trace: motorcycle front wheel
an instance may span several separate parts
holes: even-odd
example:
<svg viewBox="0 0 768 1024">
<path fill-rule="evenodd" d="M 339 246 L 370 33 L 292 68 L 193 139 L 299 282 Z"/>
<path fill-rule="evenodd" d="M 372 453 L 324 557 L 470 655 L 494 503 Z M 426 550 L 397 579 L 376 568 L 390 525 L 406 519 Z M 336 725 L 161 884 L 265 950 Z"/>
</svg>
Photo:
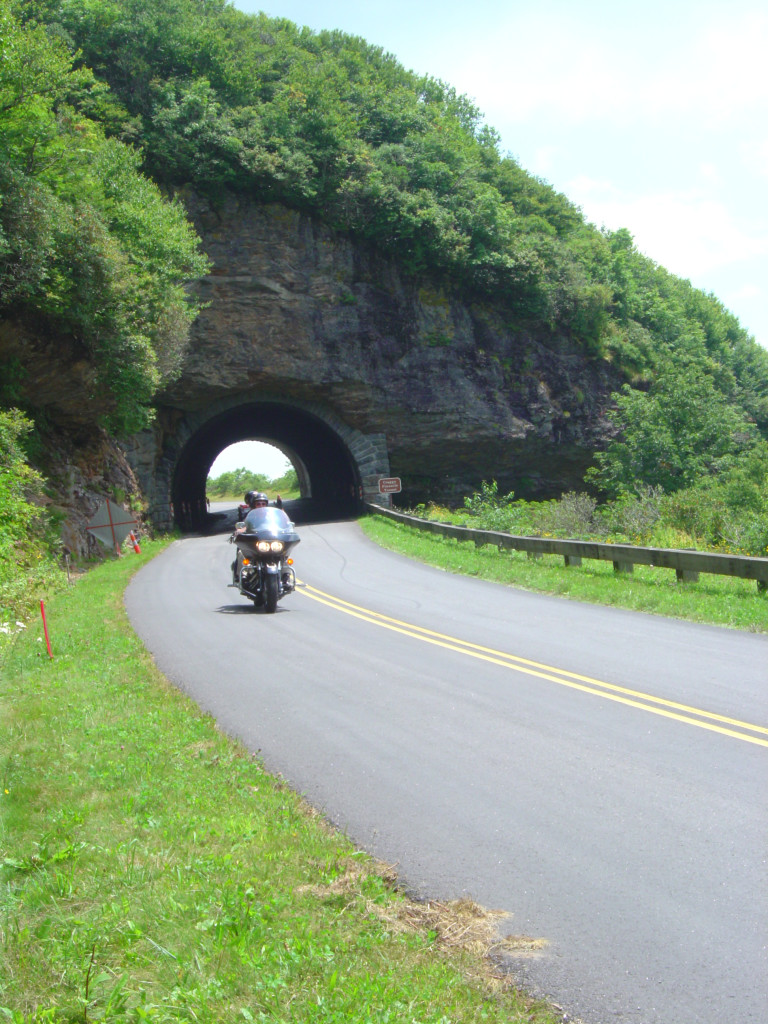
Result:
<svg viewBox="0 0 768 1024">
<path fill-rule="evenodd" d="M 265 583 L 265 611 L 268 613 L 275 613 L 279 597 L 279 580 L 277 575 L 271 574 L 266 576 Z"/>
</svg>

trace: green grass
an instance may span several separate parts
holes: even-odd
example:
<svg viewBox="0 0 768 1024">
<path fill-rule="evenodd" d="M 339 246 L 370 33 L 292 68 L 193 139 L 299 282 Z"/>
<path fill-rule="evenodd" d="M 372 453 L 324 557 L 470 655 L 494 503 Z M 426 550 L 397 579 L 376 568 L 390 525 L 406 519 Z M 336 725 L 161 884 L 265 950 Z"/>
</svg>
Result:
<svg viewBox="0 0 768 1024">
<path fill-rule="evenodd" d="M 697 582 L 677 582 L 674 570 L 637 566 L 628 574 L 615 574 L 611 563 L 585 559 L 580 567 L 565 567 L 561 556 L 547 555 L 531 560 L 524 552 L 501 552 L 490 546 L 476 548 L 474 544 L 423 532 L 413 527 L 374 514 L 360 521 L 365 533 L 382 546 L 454 573 L 470 575 L 538 592 L 552 594 L 582 601 L 625 608 L 756 632 L 768 632 L 768 594 L 758 592 L 756 583 L 735 578 L 702 574 Z"/>
<path fill-rule="evenodd" d="M 49 659 L 39 624 L 33 621 L 4 652 L 0 680 L 0 1018 L 15 1022 L 177 1021 L 364 1022 L 535 1022 L 551 1024 L 559 1017 L 517 991 L 509 981 L 496 981 L 485 951 L 495 935 L 495 920 L 474 905 L 415 904 L 398 891 L 393 877 L 332 829 L 242 747 L 219 732 L 213 720 L 163 679 L 128 624 L 121 597 L 131 573 L 162 548 L 163 541 L 142 541 L 142 553 L 103 563 L 46 604 L 53 656 Z M 474 942 L 454 942 L 461 933 Z"/>
</svg>

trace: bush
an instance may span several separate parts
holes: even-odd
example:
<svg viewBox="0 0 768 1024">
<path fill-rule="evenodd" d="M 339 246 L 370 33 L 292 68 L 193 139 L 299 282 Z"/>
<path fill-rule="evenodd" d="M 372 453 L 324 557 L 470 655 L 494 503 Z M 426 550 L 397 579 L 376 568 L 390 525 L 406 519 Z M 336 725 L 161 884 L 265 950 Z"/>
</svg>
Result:
<svg viewBox="0 0 768 1024">
<path fill-rule="evenodd" d="M 63 585 L 66 578 L 58 564 L 48 528 L 48 515 L 42 505 L 44 479 L 28 465 L 22 444 L 34 426 L 18 409 L 0 410 L 0 518 L 4 524 L 0 536 L 0 646 L 16 629 L 18 624 L 28 617 L 41 597 Z"/>
<path fill-rule="evenodd" d="M 608 532 L 628 536 L 634 543 L 641 544 L 650 543 L 650 538 L 662 517 L 662 502 L 664 495 L 662 488 L 643 484 L 639 484 L 632 493 L 626 492 L 614 501 L 601 508 L 600 512 Z"/>
<path fill-rule="evenodd" d="M 601 506 L 587 493 L 568 492 L 559 499 L 540 502 L 515 501 L 513 492 L 500 497 L 496 482 L 483 482 L 480 490 L 465 498 L 463 511 L 454 512 L 431 505 L 418 507 L 413 514 L 426 518 L 466 524 L 468 519 L 478 528 L 520 535 L 556 537 L 560 539 L 602 540 L 609 536 L 612 541 L 645 546 L 671 548 L 708 548 L 756 556 L 768 555 L 768 446 L 758 446 L 747 459 L 721 478 L 707 478 L 699 485 L 667 494 L 660 487 L 642 484 Z"/>
<path fill-rule="evenodd" d="M 567 492 L 560 500 L 543 503 L 539 517 L 539 529 L 542 533 L 565 538 L 587 537 L 602 532 L 602 525 L 595 517 L 597 502 L 593 497 L 583 492 Z"/>
</svg>

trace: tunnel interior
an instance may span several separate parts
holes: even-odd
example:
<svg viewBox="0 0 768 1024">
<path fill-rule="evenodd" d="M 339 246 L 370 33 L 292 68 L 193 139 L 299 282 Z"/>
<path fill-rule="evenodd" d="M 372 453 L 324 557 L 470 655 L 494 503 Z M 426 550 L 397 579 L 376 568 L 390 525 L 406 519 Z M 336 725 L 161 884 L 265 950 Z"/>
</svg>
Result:
<svg viewBox="0 0 768 1024">
<path fill-rule="evenodd" d="M 221 451 L 238 441 L 257 440 L 273 444 L 282 450 L 297 468 L 302 497 L 300 506 L 306 518 L 341 518 L 356 514 L 360 507 L 360 480 L 353 458 L 340 437 L 321 419 L 303 410 L 284 404 L 271 402 L 243 404 L 211 418 L 188 440 L 177 459 L 172 481 L 172 498 L 176 522 L 181 526 L 196 526 L 205 515 L 207 478 L 210 468 Z"/>
</svg>

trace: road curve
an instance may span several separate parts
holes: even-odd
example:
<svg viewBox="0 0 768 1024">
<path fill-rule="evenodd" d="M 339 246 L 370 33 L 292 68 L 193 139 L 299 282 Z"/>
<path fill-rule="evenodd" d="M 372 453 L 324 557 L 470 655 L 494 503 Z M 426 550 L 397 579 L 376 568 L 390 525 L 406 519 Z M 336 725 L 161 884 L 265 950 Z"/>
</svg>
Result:
<svg viewBox="0 0 768 1024">
<path fill-rule="evenodd" d="M 589 1024 L 760 1024 L 768 1017 L 768 891 L 765 884 L 768 759 L 768 638 L 572 602 L 444 573 L 381 550 L 351 522 L 301 527 L 295 567 L 304 585 L 269 617 L 226 586 L 233 549 L 222 535 L 179 540 L 138 574 L 125 595 L 130 619 L 164 673 L 285 778 L 361 846 L 393 864 L 410 890 L 439 898 L 466 896 L 509 913 L 504 932 L 547 940 L 541 952 L 517 957 L 511 965 L 522 984 Z"/>
</svg>

